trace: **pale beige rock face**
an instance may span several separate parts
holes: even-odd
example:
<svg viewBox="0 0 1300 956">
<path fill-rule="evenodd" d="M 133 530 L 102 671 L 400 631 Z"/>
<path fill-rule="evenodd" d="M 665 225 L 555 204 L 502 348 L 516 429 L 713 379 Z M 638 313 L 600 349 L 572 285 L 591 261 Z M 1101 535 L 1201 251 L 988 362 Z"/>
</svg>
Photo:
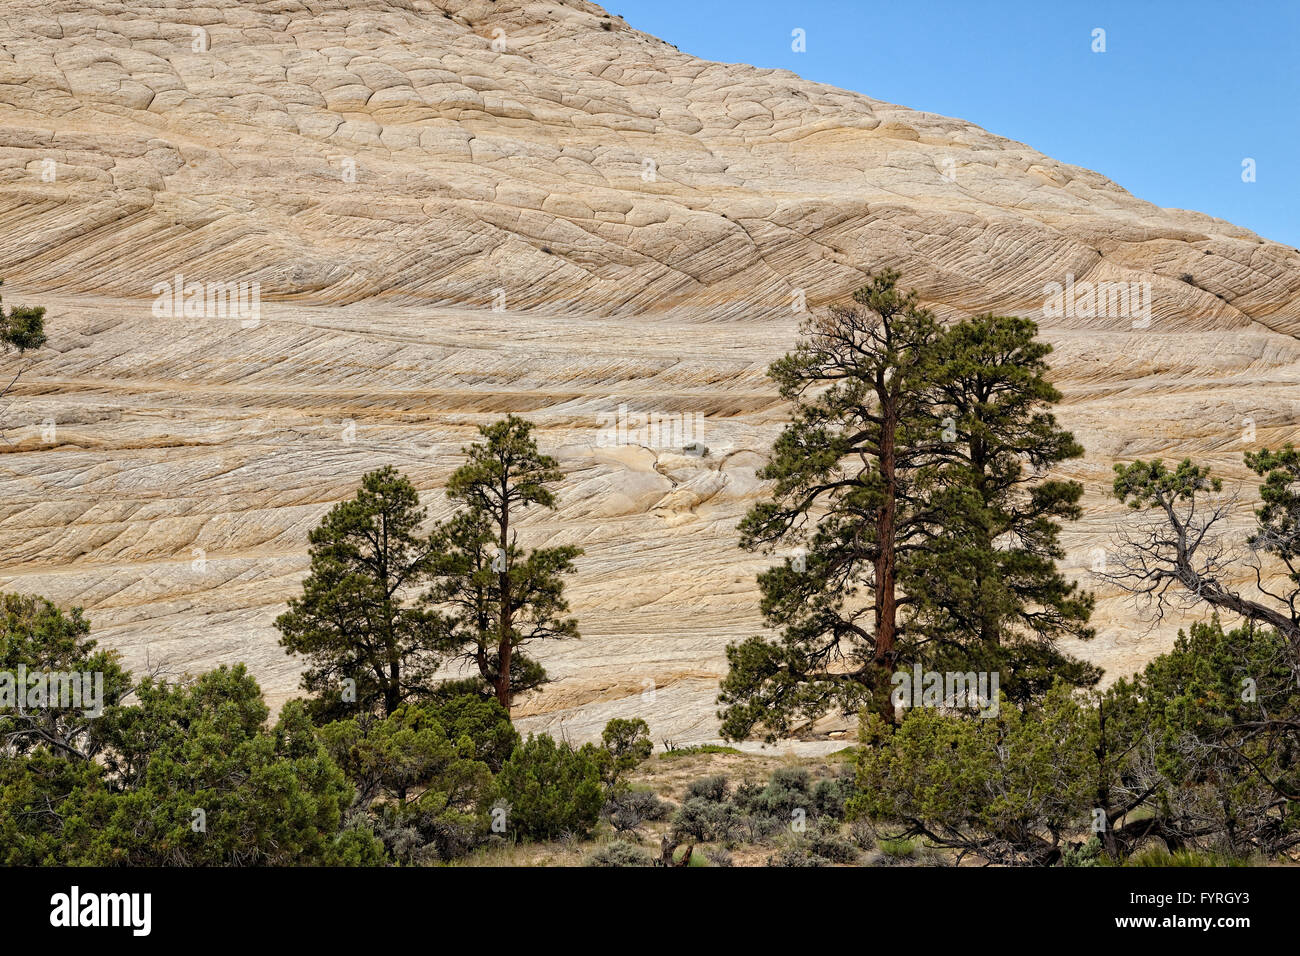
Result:
<svg viewBox="0 0 1300 956">
<path fill-rule="evenodd" d="M 1068 473 L 1089 483 L 1088 516 L 1067 533 L 1071 569 L 1083 575 L 1120 515 L 1103 497 L 1113 460 L 1195 453 L 1239 478 L 1242 450 L 1294 437 L 1300 321 L 1300 254 L 1216 218 L 1142 203 L 1099 174 L 1061 163 L 965 123 L 803 81 L 791 73 L 698 61 L 583 2 L 522 2 L 64 2 L 0 2 L 0 266 L 8 299 L 48 305 L 50 344 L 32 359 L 3 413 L 0 585 L 86 606 L 100 637 L 134 665 L 185 670 L 245 659 L 276 702 L 294 693 L 297 667 L 279 650 L 271 623 L 306 571 L 306 531 L 370 469 L 391 462 L 415 478 L 435 515 L 447 512 L 441 488 L 477 425 L 512 410 L 530 416 L 567 472 L 559 515 L 526 521 L 527 544 L 573 542 L 587 549 L 571 591 L 585 638 L 541 652 L 557 682 L 521 706 L 530 726 L 587 737 L 611 715 L 646 715 L 658 740 L 715 737 L 714 698 L 726 643 L 759 630 L 753 574 L 771 559 L 737 550 L 735 523 L 761 490 L 754 473 L 786 415 L 763 369 L 794 342 L 800 295 L 814 308 L 846 296 L 872 267 L 893 266 L 945 317 L 989 309 L 1041 318 L 1067 402 L 1062 415 L 1089 451 Z M 1151 320 L 1042 317 L 1046 284 L 1074 280 L 1150 283 Z M 262 320 L 154 315 L 154 286 L 180 273 L 190 282 L 260 282 Z M 1170 622 L 1150 632 L 1115 595 L 1102 592 L 1099 638 L 1077 652 L 1123 674 L 1168 645 Z M 605 447 L 598 427 L 619 409 L 703 417 L 707 458 L 673 448 Z"/>
</svg>

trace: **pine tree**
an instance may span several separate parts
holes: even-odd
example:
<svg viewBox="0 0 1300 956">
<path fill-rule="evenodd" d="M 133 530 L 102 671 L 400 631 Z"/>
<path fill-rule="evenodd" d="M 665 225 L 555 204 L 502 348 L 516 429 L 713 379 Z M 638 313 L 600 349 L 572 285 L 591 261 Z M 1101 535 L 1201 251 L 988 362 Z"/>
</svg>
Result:
<svg viewBox="0 0 1300 956">
<path fill-rule="evenodd" d="M 1246 538 L 1251 554 L 1244 556 L 1234 542 L 1230 525 L 1239 495 L 1224 491 L 1222 480 L 1213 475 L 1210 467 L 1185 459 L 1172 469 L 1159 460 L 1114 465 L 1113 495 L 1147 517 L 1131 529 L 1121 528 L 1118 547 L 1100 577 L 1133 595 L 1138 605 L 1160 619 L 1172 605 L 1192 606 L 1200 602 L 1279 631 L 1300 654 L 1300 489 L 1300 452 L 1288 444 L 1274 452 L 1266 448 L 1245 454 L 1245 464 L 1264 480 L 1258 488 L 1262 506 L 1255 510 L 1256 526 Z M 1244 589 L 1234 581 L 1244 571 L 1253 573 L 1254 585 Z"/>
<path fill-rule="evenodd" d="M 442 615 L 419 600 L 418 588 L 430 580 L 437 555 L 435 537 L 419 533 L 427 515 L 412 484 L 389 465 L 365 475 L 355 499 L 337 504 L 310 534 L 310 572 L 303 584 L 303 592 L 275 622 L 287 652 L 306 656 L 311 664 L 302 677 L 303 688 L 318 694 L 311 707 L 321 719 L 355 715 L 354 703 L 363 713 L 377 709 L 387 716 L 408 699 L 430 695 L 436 687 L 435 675 L 447 655 L 447 627 Z"/>
<path fill-rule="evenodd" d="M 1042 697 L 1058 677 L 1075 686 L 1092 686 L 1100 677 L 1100 669 L 1064 654 L 1056 643 L 1061 638 L 1091 639 L 1095 631 L 1088 626 L 1094 599 L 1063 576 L 1054 562 L 1065 555 L 1060 544 L 1060 522 L 1080 517 L 1081 483 L 1044 477 L 1044 472 L 1084 452 L 1048 409 L 1062 397 L 1046 378 L 1051 346 L 1036 339 L 1037 325 L 1029 319 L 986 314 L 952 325 L 935 344 L 936 361 L 931 373 L 943 415 L 942 465 L 931 499 L 932 545 L 914 555 L 904 587 L 913 600 L 913 631 L 928 669 L 999 672 L 1002 690 L 1013 702 Z"/>
<path fill-rule="evenodd" d="M 1046 379 L 1048 345 L 1035 341 L 1036 326 L 1027 320 L 986 315 L 943 328 L 912 294 L 897 290 L 897 273 L 884 271 L 853 295 L 856 304 L 807 321 L 797 351 L 773 364 L 770 374 L 794 405 L 793 422 L 782 432 L 760 477 L 773 482 L 771 499 L 755 506 L 741 524 L 741 545 L 752 550 L 799 547 L 797 553 L 759 576 L 764 618 L 780 638 L 755 637 L 727 648 L 729 667 L 719 699 L 724 735 L 737 740 L 761 725 L 769 739 L 835 710 L 847 715 L 867 706 L 889 715 L 889 677 L 896 666 L 916 663 L 1005 673 L 1011 700 L 1042 697 L 1056 677 L 1084 687 L 1097 681 L 1097 670 L 1062 653 L 1056 643 L 1062 637 L 1088 638 L 1092 599 L 1058 573 L 1059 521 L 1078 518 L 1079 484 L 1044 477 L 1043 471 L 1083 452 L 1047 409 L 1061 397 Z"/>
<path fill-rule="evenodd" d="M 472 660 L 508 713 L 514 695 L 546 681 L 544 669 L 517 649 L 540 640 L 579 637 L 576 620 L 565 616 L 569 608 L 563 592 L 563 576 L 574 572 L 574 560 L 583 553 L 579 547 L 563 546 L 525 551 L 518 545 L 517 519 L 531 505 L 554 510 L 557 502 L 549 486 L 563 477 L 554 458 L 539 453 L 530 422 L 513 415 L 479 430 L 485 440 L 464 450 L 469 460 L 450 477 L 447 494 L 464 508 L 442 528 L 439 546 L 445 556 L 437 564 L 439 582 L 429 598 L 432 603 L 451 608 L 451 644 Z"/>
<path fill-rule="evenodd" d="M 852 295 L 855 303 L 806 320 L 797 350 L 774 363 L 769 371 L 783 397 L 794 402 L 793 421 L 778 438 L 760 477 L 773 482 L 772 499 L 752 508 L 740 525 L 742 548 L 771 551 L 779 544 L 798 552 L 759 576 L 763 614 L 770 626 L 783 628 L 779 642 L 756 637 L 728 648 L 729 672 L 722 684 L 723 734 L 740 739 L 761 723 L 771 735 L 789 730 L 798 719 L 814 719 L 834 707 L 850 714 L 871 701 L 873 689 L 884 690 L 897 657 L 899 561 L 924 544 L 928 526 L 926 504 L 938 437 L 929 366 L 941 330 L 932 313 L 918 306 L 915 294 L 897 290 L 898 273 L 885 270 Z"/>
</svg>

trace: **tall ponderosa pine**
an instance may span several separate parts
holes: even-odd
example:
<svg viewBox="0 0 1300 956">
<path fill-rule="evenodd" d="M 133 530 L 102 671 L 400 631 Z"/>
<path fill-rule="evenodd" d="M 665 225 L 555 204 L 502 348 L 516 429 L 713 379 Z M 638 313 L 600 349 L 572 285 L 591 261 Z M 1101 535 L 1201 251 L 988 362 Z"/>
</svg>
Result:
<svg viewBox="0 0 1300 956">
<path fill-rule="evenodd" d="M 1027 319 L 986 314 L 955 324 L 935 343 L 936 361 L 931 372 L 944 418 L 942 465 L 931 499 L 933 521 L 931 546 L 916 552 L 903 587 L 914 601 L 913 630 L 928 669 L 999 672 L 1002 692 L 1015 702 L 1042 697 L 1058 677 L 1075 686 L 1090 686 L 1099 679 L 1101 670 L 1061 652 L 1056 642 L 1065 637 L 1089 640 L 1093 598 L 1065 579 L 1054 563 L 1065 555 L 1060 544 L 1060 522 L 1078 520 L 1083 487 L 1078 481 L 1044 478 L 1045 471 L 1084 452 L 1048 409 L 1062 397 L 1046 378 L 1051 345 L 1036 340 L 1037 324 Z"/>
<path fill-rule="evenodd" d="M 569 609 L 563 593 L 563 575 L 574 572 L 574 560 L 583 553 L 579 547 L 563 546 L 525 551 L 519 546 L 516 521 L 530 505 L 554 510 L 557 499 L 548 487 L 563 477 L 554 458 L 539 453 L 529 422 L 514 415 L 479 430 L 485 440 L 464 450 L 469 460 L 450 477 L 447 494 L 465 508 L 442 528 L 438 544 L 444 555 L 436 568 L 440 579 L 429 600 L 453 608 L 451 644 L 473 661 L 508 713 L 513 695 L 546 681 L 541 665 L 523 656 L 517 649 L 538 640 L 578 637 L 576 619 L 565 617 Z"/>
<path fill-rule="evenodd" d="M 312 706 L 321 718 L 355 715 L 355 708 L 391 714 L 407 699 L 431 694 L 436 685 L 435 676 L 446 655 L 446 629 L 443 617 L 418 599 L 417 589 L 430 580 L 437 555 L 435 537 L 418 532 L 426 517 L 415 488 L 390 465 L 365 475 L 355 499 L 337 504 L 310 534 L 311 571 L 303 584 L 303 597 L 289 601 L 289 609 L 275 621 L 288 652 L 306 656 L 311 665 L 301 678 L 304 688 L 318 695 Z M 355 681 L 355 702 L 346 699 L 347 680 Z"/>
<path fill-rule="evenodd" d="M 1058 520 L 1078 517 L 1079 485 L 1042 478 L 1041 471 L 1082 451 L 1046 410 L 1060 395 L 1046 380 L 1048 346 L 1034 341 L 1035 325 L 1027 320 L 982 315 L 944 330 L 886 270 L 853 295 L 856 304 L 807 321 L 798 350 L 773 364 L 771 374 L 794 405 L 794 421 L 779 437 L 761 477 L 774 481 L 772 500 L 755 506 L 741 524 L 742 546 L 756 550 L 807 545 L 805 554 L 759 575 L 763 613 L 769 624 L 782 629 L 779 640 L 755 637 L 728 648 L 730 671 L 722 683 L 723 733 L 739 739 L 761 725 L 770 737 L 836 710 L 849 715 L 867 704 L 888 711 L 889 674 L 899 664 L 945 664 L 960 670 L 996 670 L 1007 676 L 1012 699 L 1044 694 L 1054 675 L 1084 686 L 1096 682 L 1097 671 L 1062 654 L 1053 642 L 1064 635 L 1087 638 L 1091 599 L 1062 578 L 1053 563 L 1061 555 Z"/>
<path fill-rule="evenodd" d="M 793 422 L 779 436 L 760 477 L 773 482 L 772 500 L 755 505 L 740 526 L 743 548 L 771 550 L 780 543 L 806 551 L 759 575 L 763 613 L 769 624 L 783 628 L 779 642 L 755 637 L 727 649 L 730 671 L 722 683 L 723 734 L 738 739 L 760 723 L 772 734 L 788 731 L 796 720 L 816 718 L 836 706 L 848 714 L 867 704 L 874 689 L 884 690 L 896 661 L 899 606 L 908 600 L 898 594 L 899 561 L 925 544 L 929 526 L 928 493 L 938 433 L 929 374 L 933 344 L 942 332 L 932 314 L 896 288 L 898 273 L 886 270 L 853 294 L 855 304 L 806 320 L 797 350 L 774 363 L 768 372 L 794 406 Z"/>
</svg>

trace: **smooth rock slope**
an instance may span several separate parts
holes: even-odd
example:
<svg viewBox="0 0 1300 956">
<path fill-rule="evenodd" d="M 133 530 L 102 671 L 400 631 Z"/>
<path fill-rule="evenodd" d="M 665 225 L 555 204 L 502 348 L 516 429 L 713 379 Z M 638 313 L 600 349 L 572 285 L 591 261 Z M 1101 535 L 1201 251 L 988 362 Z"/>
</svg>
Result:
<svg viewBox="0 0 1300 956">
<path fill-rule="evenodd" d="M 25 368 L 0 419 L 0 585 L 85 605 L 101 639 L 124 650 L 132 666 L 182 670 L 248 660 L 274 701 L 294 693 L 297 668 L 277 647 L 271 622 L 306 570 L 306 531 L 370 469 L 391 461 L 414 477 L 435 514 L 446 512 L 441 487 L 477 426 L 511 410 L 530 416 L 567 471 L 559 515 L 525 523 L 530 543 L 569 541 L 587 549 L 571 594 L 585 637 L 541 654 L 559 681 L 521 706 L 532 725 L 586 737 L 611 715 L 646 715 L 656 739 L 699 740 L 716 735 L 713 701 L 726 643 L 759 628 L 753 575 L 769 559 L 736 549 L 735 523 L 761 489 L 753 474 L 787 413 L 762 373 L 793 342 L 799 313 L 842 298 L 873 268 L 893 266 L 945 317 L 987 310 L 1036 316 L 1053 344 L 1066 419 L 1090 453 L 1070 470 L 1090 486 L 1088 517 L 1067 533 L 1072 568 L 1084 574 L 1121 512 L 1102 497 L 1115 459 L 1196 454 L 1239 476 L 1241 451 L 1292 438 L 1300 387 L 1300 253 L 1213 217 L 1149 205 L 1106 179 L 965 123 L 807 82 L 788 72 L 702 62 L 584 2 L 498 0 L 149 3 L 0 1 L 0 274 L 8 300 L 48 305 L 50 344 L 33 357 L 4 359 L 8 377 Z M 1150 633 L 1121 600 L 1103 591 L 1097 640 L 1078 651 L 1121 674 L 1166 646 L 1173 621 Z M 159 288 L 182 283 L 257 283 L 258 314 L 158 314 Z M 1050 283 L 1137 283 L 1151 308 L 1097 318 L 1084 307 L 1043 315 Z M 692 426 L 702 419 L 707 458 L 643 435 L 613 448 L 600 435 L 621 408 Z"/>
</svg>

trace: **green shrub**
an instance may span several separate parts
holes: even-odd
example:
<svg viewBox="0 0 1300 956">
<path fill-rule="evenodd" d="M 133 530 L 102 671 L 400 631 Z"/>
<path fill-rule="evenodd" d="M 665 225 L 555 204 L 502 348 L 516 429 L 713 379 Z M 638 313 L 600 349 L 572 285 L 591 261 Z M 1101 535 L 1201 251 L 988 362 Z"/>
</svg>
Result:
<svg viewBox="0 0 1300 956">
<path fill-rule="evenodd" d="M 626 775 L 651 756 L 653 749 L 648 726 L 644 720 L 615 718 L 609 721 L 603 731 L 601 745 L 594 750 L 600 766 L 602 779 L 608 791 L 612 793 L 623 788 Z"/>
<path fill-rule="evenodd" d="M 670 759 L 675 758 L 711 754 L 728 754 L 739 755 L 743 752 L 731 746 L 708 744 L 679 747 L 670 745 L 666 747 L 661 757 Z"/>
<path fill-rule="evenodd" d="M 557 742 L 548 735 L 530 736 L 528 740 L 518 745 L 505 763 L 497 779 L 498 793 L 508 806 L 508 831 L 519 837 L 537 840 L 551 839 L 564 834 L 587 835 L 597 821 L 604 799 L 598 762 L 590 745 L 577 750 L 564 742 Z"/>
<path fill-rule="evenodd" d="M 0 756 L 0 864 L 13 865 L 130 866 L 374 865 L 383 862 L 383 846 L 366 829 L 343 825 L 352 796 L 352 787 L 317 738 L 300 702 L 287 703 L 273 726 L 264 726 L 269 713 L 257 684 L 241 664 L 175 684 L 148 678 L 140 682 L 131 705 L 114 705 L 91 734 L 103 732 L 100 761 L 70 760 L 42 745 L 20 755 Z"/>
<path fill-rule="evenodd" d="M 799 844 L 783 847 L 767 859 L 766 865 L 770 867 L 820 867 L 829 865 L 830 861 L 810 851 L 807 845 Z"/>
<path fill-rule="evenodd" d="M 813 788 L 812 795 L 813 808 L 816 816 L 842 820 L 845 814 L 847 803 L 857 794 L 851 770 L 838 776 L 818 780 Z"/>
<path fill-rule="evenodd" d="M 729 841 L 741 832 L 745 822 L 743 815 L 737 807 L 730 803 L 716 803 L 701 797 L 692 797 L 683 802 L 673 820 L 674 832 L 679 839 L 694 839 L 701 842 Z"/>
<path fill-rule="evenodd" d="M 741 818 L 741 832 L 745 842 L 759 844 L 766 843 L 788 830 L 791 821 L 777 817 L 762 815 L 746 815 Z"/>
<path fill-rule="evenodd" d="M 724 775 L 716 775 L 692 780 L 686 789 L 686 799 L 698 798 L 715 803 L 723 802 L 727 799 L 729 791 L 728 778 Z"/>
<path fill-rule="evenodd" d="M 778 842 L 778 850 L 768 861 L 767 866 L 824 866 L 832 864 L 856 864 L 861 856 L 859 849 L 847 838 L 840 833 L 838 825 L 821 826 L 813 825 L 804 832 L 792 834 L 784 834 Z"/>
<path fill-rule="evenodd" d="M 733 859 L 731 853 L 724 848 L 720 847 L 713 847 L 705 851 L 710 865 L 717 867 L 729 867 L 733 866 Z"/>
<path fill-rule="evenodd" d="M 1129 867 L 1210 867 L 1249 866 L 1249 860 L 1233 857 L 1218 853 L 1189 850 L 1180 850 L 1172 853 L 1163 847 L 1152 847 L 1135 854 L 1124 861 L 1123 865 Z"/>
<path fill-rule="evenodd" d="M 424 705 L 425 709 L 442 725 L 451 740 L 457 742 L 467 738 L 473 743 L 472 757 L 486 764 L 495 773 L 499 773 L 521 738 L 510 722 L 509 715 L 496 699 L 472 694 L 462 694 L 444 699 L 437 699 Z"/>
<path fill-rule="evenodd" d="M 852 772 L 814 782 L 806 767 L 779 767 L 765 784 L 743 781 L 733 792 L 725 775 L 713 775 L 691 781 L 687 787 L 685 798 L 674 819 L 674 831 L 679 837 L 696 839 L 703 842 L 743 840 L 750 843 L 765 843 L 789 830 L 794 820 L 837 819 L 843 816 L 846 803 L 854 794 Z M 837 847 L 833 859 L 836 863 L 846 856 L 845 848 Z"/>
<path fill-rule="evenodd" d="M 638 830 L 644 822 L 666 819 L 673 809 L 673 804 L 659 799 L 653 791 L 630 789 L 615 794 L 606 800 L 602 813 L 617 832 L 632 832 Z"/>
<path fill-rule="evenodd" d="M 805 767 L 783 767 L 774 771 L 767 785 L 757 792 L 746 790 L 743 795 L 738 794 L 738 800 L 747 811 L 754 814 L 778 817 L 789 823 L 795 810 L 802 810 L 807 815 L 815 813 L 815 800 L 810 788 L 810 774 Z"/>
<path fill-rule="evenodd" d="M 45 343 L 44 317 L 45 307 L 13 306 L 7 314 L 0 306 L 0 351 L 6 352 L 15 348 L 22 352 L 39 348 Z"/>
<path fill-rule="evenodd" d="M 988 862 L 1010 865 L 1043 865 L 1057 856 L 1056 843 L 1047 836 L 1079 828 L 1087 820 L 1096 795 L 1096 777 L 1084 773 L 1096 744 L 1096 714 L 1065 685 L 1056 686 L 1041 705 L 1027 714 L 1006 702 L 995 719 L 970 718 L 927 707 L 909 708 L 896 726 L 887 724 L 877 715 L 869 715 L 860 728 L 865 745 L 859 752 L 857 793 L 849 803 L 848 813 L 875 821 L 902 824 L 908 831 L 939 833 L 952 848 L 976 854 Z"/>
<path fill-rule="evenodd" d="M 356 790 L 353 807 L 370 815 L 374 831 L 394 859 L 409 866 L 449 860 L 467 853 L 486 833 L 486 805 L 492 793 L 492 777 L 488 765 L 474 758 L 477 748 L 467 733 L 453 740 L 430 703 L 406 703 L 384 719 L 368 714 L 327 724 L 317 732 L 321 742 Z"/>
<path fill-rule="evenodd" d="M 841 835 L 838 830 L 815 828 L 807 834 L 806 841 L 809 852 L 833 863 L 852 864 L 858 861 L 860 854 L 858 848 L 847 838 Z"/>
<path fill-rule="evenodd" d="M 1180 633 L 1171 650 L 1151 661 L 1140 675 L 1113 683 L 1102 702 L 1106 719 L 1103 739 L 1108 753 L 1128 755 L 1122 773 L 1142 773 L 1154 791 L 1112 831 L 1115 847 L 1106 839 L 1108 855 L 1123 857 L 1125 851 L 1139 851 L 1153 835 L 1166 844 L 1234 859 L 1258 856 L 1274 859 L 1292 856 L 1300 842 L 1300 802 L 1291 799 L 1300 787 L 1300 704 L 1290 642 L 1273 630 L 1249 625 L 1225 632 L 1217 617 Z M 1267 511 L 1284 516 L 1289 495 L 1277 481 L 1285 476 L 1278 472 L 1261 491 Z M 1121 804 L 1126 780 L 1111 781 L 1116 796 L 1111 805 Z M 1275 532 L 1265 529 L 1260 537 L 1267 542 Z M 1096 777 L 1091 766 L 1080 773 Z"/>
<path fill-rule="evenodd" d="M 598 848 L 585 858 L 583 865 L 590 867 L 639 867 L 650 866 L 654 863 L 651 855 L 637 846 L 621 841 L 616 841 Z"/>
<path fill-rule="evenodd" d="M 101 707 L 88 714 L 79 706 L 0 710 L 0 865 L 129 866 L 373 865 L 384 862 L 383 847 L 367 826 L 354 826 L 347 818 L 354 789 L 316 735 L 300 701 L 287 702 L 272 725 L 260 688 L 242 664 L 171 682 L 149 676 L 137 682 L 112 652 L 100 650 L 89 636 L 90 624 L 76 608 L 66 613 L 40 597 L 0 594 L 0 671 L 90 672 L 103 676 Z"/>
<path fill-rule="evenodd" d="M 916 846 L 913 841 L 905 839 L 881 839 L 877 845 L 879 850 L 886 856 L 896 860 L 912 858 L 916 853 Z"/>
<path fill-rule="evenodd" d="M 1072 844 L 1063 849 L 1059 865 L 1063 867 L 1095 867 L 1101 864 L 1102 846 L 1098 837 L 1094 835 L 1085 842 L 1077 845 Z"/>
<path fill-rule="evenodd" d="M 856 819 L 849 822 L 849 835 L 854 844 L 862 850 L 868 850 L 874 848 L 876 844 L 876 835 L 874 826 L 869 821 L 862 819 Z"/>
</svg>

